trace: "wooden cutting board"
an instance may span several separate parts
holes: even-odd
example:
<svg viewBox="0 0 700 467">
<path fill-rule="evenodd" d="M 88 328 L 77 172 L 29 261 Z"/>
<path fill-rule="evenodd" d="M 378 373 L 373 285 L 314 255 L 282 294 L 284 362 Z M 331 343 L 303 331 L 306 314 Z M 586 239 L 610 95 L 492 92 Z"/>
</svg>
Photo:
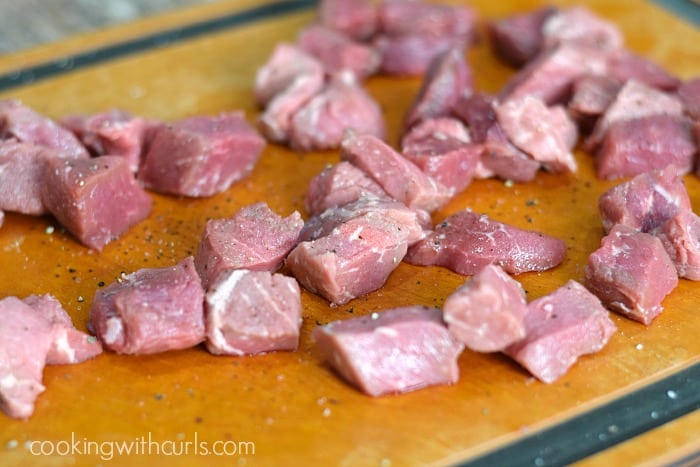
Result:
<svg viewBox="0 0 700 467">
<path fill-rule="evenodd" d="M 597 435 L 596 451 L 624 433 L 646 430 L 697 406 L 697 382 L 700 357 L 700 284 L 684 280 L 664 302 L 665 312 L 649 327 L 612 315 L 619 330 L 601 353 L 582 358 L 563 378 L 549 385 L 538 382 L 506 357 L 465 352 L 460 359 L 461 379 L 458 384 L 374 399 L 361 394 L 336 377 L 314 352 L 309 331 L 318 324 L 397 306 L 419 304 L 438 306 L 465 278 L 441 268 L 424 268 L 401 264 L 381 290 L 335 309 L 317 296 L 303 293 L 304 319 L 300 350 L 243 358 L 211 356 L 202 348 L 137 357 L 106 354 L 77 366 L 48 366 L 44 373 L 45 392 L 38 398 L 35 414 L 26 422 L 0 417 L 0 463 L 8 465 L 122 465 L 163 460 L 174 466 L 198 462 L 219 465 L 335 464 L 340 465 L 413 465 L 459 463 L 509 447 L 510 462 L 543 465 L 551 452 L 551 436 L 534 447 L 540 458 L 531 458 L 513 442 L 533 440 L 532 435 L 554 433 L 562 426 L 575 427 L 566 448 L 576 459 L 584 455 L 578 445 L 587 443 L 575 426 L 623 404 L 653 404 L 647 420 L 622 418 L 606 424 L 608 431 Z M 50 70 L 46 79 L 0 91 L 0 98 L 15 97 L 51 117 L 101 111 L 115 107 L 164 121 L 243 108 L 252 122 L 258 114 L 250 92 L 255 72 L 279 41 L 293 41 L 299 30 L 313 20 L 313 9 L 263 2 L 229 0 L 83 36 L 21 54 L 0 57 L 0 75 L 20 76 L 16 71 L 97 47 L 98 51 L 84 60 L 66 60 L 33 71 Z M 0 233 L 0 296 L 52 293 L 62 302 L 79 328 L 84 329 L 95 290 L 138 268 L 168 266 L 194 253 L 206 219 L 230 216 L 244 205 L 264 200 L 280 215 L 303 209 L 303 196 L 309 180 L 325 166 L 338 160 L 337 151 L 300 155 L 270 144 L 251 176 L 224 193 L 208 199 L 184 199 L 154 194 L 155 210 L 149 218 L 98 254 L 81 246 L 52 219 L 8 214 Z M 553 291 L 570 279 L 582 280 L 587 255 L 598 247 L 603 232 L 597 210 L 597 197 L 612 184 L 595 179 L 591 155 L 578 151 L 579 172 L 572 175 L 539 174 L 533 183 L 508 185 L 496 180 L 477 181 L 434 216 L 435 222 L 466 206 L 519 227 L 541 231 L 565 240 L 568 254 L 562 265 L 548 272 L 517 275 L 531 299 Z M 586 1 L 592 10 L 619 23 L 631 49 L 651 58 L 683 78 L 700 75 L 700 31 L 651 4 L 634 0 L 611 2 Z M 622 464 L 687 455 L 696 449 L 700 423 L 696 413 L 586 461 L 586 465 Z M 377 77 L 366 84 L 385 110 L 392 143 L 396 141 L 399 124 L 421 80 Z M 494 57 L 484 40 L 469 53 L 478 89 L 496 92 L 513 72 Z M 157 47 L 143 40 L 126 56 L 111 45 L 177 27 L 203 22 L 209 25 L 201 34 Z M 485 20 L 537 7 L 538 1 L 487 2 L 472 2 Z M 695 210 L 700 209 L 700 179 L 688 175 L 685 180 Z M 117 442 L 132 446 L 132 454 L 117 455 Z M 34 456 L 28 448 L 32 440 L 34 452 L 54 450 L 54 456 Z M 230 455 L 204 455 L 203 448 L 217 448 Z M 174 449 L 189 455 L 161 457 Z M 226 18 L 235 18 L 222 26 L 211 26 Z"/>
</svg>

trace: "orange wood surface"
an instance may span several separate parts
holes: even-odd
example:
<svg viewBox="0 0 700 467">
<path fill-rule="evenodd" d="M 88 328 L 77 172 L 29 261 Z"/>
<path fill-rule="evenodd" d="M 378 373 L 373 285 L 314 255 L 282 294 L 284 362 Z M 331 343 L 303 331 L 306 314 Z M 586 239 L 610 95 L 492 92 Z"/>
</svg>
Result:
<svg viewBox="0 0 700 467">
<path fill-rule="evenodd" d="M 563 378 L 549 385 L 538 382 L 506 357 L 465 352 L 460 358 L 461 381 L 453 386 L 429 388 L 403 395 L 369 399 L 343 382 L 315 355 L 309 333 L 316 324 L 409 304 L 439 305 L 465 278 L 441 268 L 424 268 L 401 264 L 381 290 L 337 308 L 308 293 L 302 294 L 304 319 L 300 350 L 243 358 L 212 356 L 203 347 L 140 357 L 106 354 L 77 366 L 48 366 L 44 373 L 45 392 L 38 398 L 35 413 L 27 422 L 0 417 L 0 465 L 94 465 L 101 462 L 99 455 L 31 456 L 24 443 L 32 440 L 109 442 L 152 441 L 227 441 L 239 450 L 235 456 L 168 456 L 168 465 L 214 464 L 278 465 L 282 464 L 393 465 L 443 464 L 465 460 L 573 416 L 700 361 L 700 284 L 684 280 L 664 302 L 665 311 L 649 327 L 612 315 L 619 329 L 603 352 L 582 358 Z M 7 214 L 0 236 L 0 296 L 54 293 L 83 330 L 98 282 L 110 283 L 122 273 L 145 267 L 167 266 L 194 252 L 206 219 L 233 215 L 243 205 L 263 200 L 281 215 L 302 209 L 306 183 L 327 164 L 338 160 L 337 151 L 299 155 L 277 145 L 268 145 L 252 175 L 222 194 L 206 199 L 185 199 L 154 194 L 155 210 L 149 218 L 98 254 L 81 246 L 50 218 Z M 114 107 L 165 120 L 243 108 L 252 122 L 258 114 L 251 93 L 254 74 L 279 40 L 294 40 L 299 30 L 314 19 L 310 10 L 212 34 L 79 70 L 0 94 L 0 98 L 15 97 L 51 117 L 100 111 Z M 477 181 L 434 216 L 435 222 L 466 206 L 522 228 L 538 230 L 565 240 L 568 254 L 562 265 L 548 272 L 517 275 L 531 299 L 553 291 L 570 279 L 582 280 L 587 255 L 598 247 L 603 232 L 597 210 L 597 197 L 613 183 L 595 180 L 591 155 L 578 151 L 579 172 L 572 175 L 539 174 L 534 182 L 509 186 L 498 180 Z M 594 11 L 619 23 L 631 49 L 653 59 L 683 78 L 700 75 L 700 31 L 650 4 L 632 0 L 611 3 L 601 0 L 586 2 Z M 0 57 L 0 71 L 116 40 L 158 30 L 158 18 L 89 35 L 15 56 Z M 395 142 L 400 121 L 421 82 L 417 79 L 376 77 L 367 86 L 386 112 L 391 141 Z M 468 53 L 478 88 L 493 92 L 501 87 L 513 71 L 497 61 L 484 41 Z M 687 450 L 694 437 L 675 436 L 668 446 L 640 441 L 628 458 L 623 449 L 590 458 L 585 465 L 609 465 L 609 459 L 652 459 Z M 252 3 L 232 0 L 164 16 L 163 28 L 248 7 Z M 540 2 L 491 2 L 473 1 L 484 20 L 535 7 Z M 700 210 L 700 179 L 687 175 L 686 182 L 694 208 Z M 107 465 L 125 465 L 156 460 L 156 456 L 115 456 Z M 697 430 L 697 414 L 680 428 Z"/>
</svg>

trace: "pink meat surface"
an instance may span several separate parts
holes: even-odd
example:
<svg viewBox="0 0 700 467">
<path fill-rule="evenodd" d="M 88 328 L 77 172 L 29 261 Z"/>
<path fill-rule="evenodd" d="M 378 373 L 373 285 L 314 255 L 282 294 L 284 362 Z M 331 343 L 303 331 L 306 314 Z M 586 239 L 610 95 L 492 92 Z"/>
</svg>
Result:
<svg viewBox="0 0 700 467">
<path fill-rule="evenodd" d="M 596 167 L 598 179 L 613 179 L 621 177 L 634 176 L 648 171 L 661 169 L 671 164 L 675 166 L 677 171 L 682 174 L 689 173 L 694 166 L 697 149 L 692 132 L 692 125 L 684 116 L 670 115 L 652 115 L 628 120 L 616 121 L 609 126 L 596 154 Z"/>
<path fill-rule="evenodd" d="M 115 352 L 123 354 L 150 354 L 172 350 L 189 348 L 205 341 L 204 311 L 204 292 L 192 257 L 187 257 L 173 267 L 157 268 L 146 268 L 121 277 L 116 281 L 102 289 L 98 289 L 93 300 L 89 321 L 90 328 L 99 338 L 104 346 Z"/>
<path fill-rule="evenodd" d="M 473 179 L 483 151 L 482 145 L 472 143 L 467 129 L 459 120 L 447 117 L 425 119 L 411 128 L 402 140 L 402 154 L 429 176 L 449 189 L 452 194 L 463 191 Z"/>
<path fill-rule="evenodd" d="M 524 318 L 527 308 L 525 293 L 520 283 L 513 279 L 497 265 L 487 265 L 468 281 L 447 297 L 443 306 L 444 319 L 452 335 L 472 350 L 479 352 L 491 352 L 502 351 L 508 346 L 524 338 L 525 334 Z"/>
<path fill-rule="evenodd" d="M 563 241 L 538 232 L 523 230 L 491 219 L 485 215 L 481 215 L 467 209 L 453 214 L 440 223 L 427 237 L 410 248 L 405 261 L 412 264 L 427 266 L 432 265 L 444 266 L 460 274 L 473 275 L 489 264 L 500 265 L 507 273 L 517 274 L 530 271 L 542 271 L 557 266 L 563 260 L 566 248 Z"/>
<path fill-rule="evenodd" d="M 381 31 L 385 34 L 393 37 L 417 35 L 432 37 L 445 37 L 458 40 L 464 44 L 469 44 L 475 40 L 477 13 L 473 8 L 466 6 L 460 6 L 442 5 L 420 0 L 413 1 L 395 0 L 384 0 L 379 7 L 379 19 Z"/>
<path fill-rule="evenodd" d="M 31 295 L 22 300 L 26 304 L 31 307 L 50 323 L 52 335 L 51 345 L 46 356 L 46 364 L 72 364 L 79 363 L 92 358 L 102 353 L 102 346 L 98 339 L 75 328 L 70 317 L 58 300 L 49 294 L 43 295 Z"/>
<path fill-rule="evenodd" d="M 26 419 L 32 415 L 36 398 L 46 389 L 41 382 L 47 355 L 51 346 L 53 335 L 51 326 L 47 320 L 31 307 L 15 297 L 8 297 L 0 300 L 0 314 L 3 318 L 0 325 L 0 408 L 8 417 Z"/>
<path fill-rule="evenodd" d="M 0 228 L 3 225 L 5 216 L 4 212 L 0 210 Z"/>
<path fill-rule="evenodd" d="M 211 196 L 226 190 L 235 182 L 247 176 L 253 169 L 265 145 L 265 141 L 246 120 L 242 111 L 237 111 L 213 117 L 203 116 L 191 117 L 157 129 L 138 175 L 146 187 L 162 193 L 195 197 Z"/>
<path fill-rule="evenodd" d="M 573 145 L 571 142 L 576 140 L 576 125 L 564 115 L 564 117 L 556 110 L 550 108 L 540 99 L 529 95 L 522 98 L 509 99 L 495 106 L 495 111 L 499 122 L 508 138 L 513 144 L 539 162 L 548 170 L 554 172 L 575 172 L 577 168 L 577 163 L 571 151 Z"/>
<path fill-rule="evenodd" d="M 380 185 L 366 175 L 363 171 L 346 161 L 342 161 L 324 169 L 310 181 L 305 197 L 305 209 L 312 216 L 319 214 L 329 208 L 340 206 L 357 200 L 366 196 L 373 196 L 381 198 L 388 197 Z"/>
<path fill-rule="evenodd" d="M 624 37 L 618 26 L 582 6 L 577 6 L 559 10 L 547 18 L 542 27 L 543 40 L 545 48 L 552 47 L 564 42 L 591 47 L 606 51 L 615 51 L 621 49 L 624 43 Z"/>
<path fill-rule="evenodd" d="M 206 346 L 211 353 L 222 355 L 245 355 L 256 354 L 279 350 L 296 350 L 299 340 L 299 333 L 302 320 L 302 307 L 299 287 L 296 281 L 292 278 L 266 271 L 253 271 L 238 269 L 224 271 L 211 285 L 205 297 Z"/>
<path fill-rule="evenodd" d="M 312 335 L 319 353 L 338 374 L 361 391 L 371 396 L 408 392 L 432 385 L 456 383 L 460 377 L 457 359 L 463 348 L 462 344 L 452 337 L 444 324 L 439 310 L 415 306 L 386 310 L 366 316 L 333 322 L 314 328 Z"/>
<path fill-rule="evenodd" d="M 206 225 L 195 256 L 195 265 L 206 291 L 209 285 L 222 271 L 232 269 L 243 269 L 259 271 L 275 271 L 281 266 L 286 256 L 296 244 L 300 232 L 304 223 L 300 214 L 296 211 L 284 218 L 271 210 L 265 202 L 259 202 L 242 208 L 230 218 L 208 220 Z"/>
<path fill-rule="evenodd" d="M 535 57 L 541 49 L 543 41 L 542 27 L 547 18 L 557 11 L 555 7 L 548 6 L 509 16 L 489 23 L 488 28 L 491 45 L 497 55 L 511 65 L 516 67 L 520 67 Z"/>
<path fill-rule="evenodd" d="M 607 233 L 617 224 L 622 224 L 639 231 L 648 233 L 658 228 L 681 212 L 690 211 L 691 207 L 689 196 L 680 174 L 674 166 L 669 166 L 661 170 L 643 173 L 630 180 L 612 187 L 602 194 L 599 200 L 599 209 L 604 229 Z"/>
<path fill-rule="evenodd" d="M 417 35 L 391 36 L 383 34 L 376 37 L 373 41 L 374 46 L 381 56 L 381 62 L 380 71 L 385 74 L 396 76 L 419 76 L 425 74 L 436 57 L 455 47 L 464 47 L 462 42 L 451 37 L 435 37 L 427 35 Z"/>
<path fill-rule="evenodd" d="M 683 105 L 685 113 L 691 118 L 699 122 L 700 122 L 700 76 L 682 83 L 677 90 L 677 94 Z M 700 137 L 697 142 L 700 144 Z"/>
<path fill-rule="evenodd" d="M 151 213 L 152 199 L 135 180 L 125 159 L 118 156 L 101 156 L 96 158 L 88 159 L 69 160 L 52 159 L 47 163 L 45 182 L 42 188 L 42 201 L 50 213 L 83 244 L 98 251 L 114 239 L 118 237 L 143 220 Z"/>
<path fill-rule="evenodd" d="M 604 347 L 615 332 L 616 327 L 598 298 L 576 281 L 570 280 L 567 284 L 550 294 L 533 301 L 528 305 L 525 317 L 526 338 L 510 346 L 504 351 L 541 381 L 550 384 L 565 374 L 581 356 L 598 352 Z"/>
<path fill-rule="evenodd" d="M 675 216 L 653 231 L 652 233 L 660 239 L 665 249 L 675 266 L 679 276 L 687 279 L 696 281 L 700 280 L 700 217 L 689 210 L 682 210 Z"/>
<path fill-rule="evenodd" d="M 319 23 L 327 27 L 336 30 L 356 40 L 362 41 L 368 39 L 374 34 L 378 27 L 378 15 L 375 3 L 371 0 L 320 0 L 317 11 Z"/>
<path fill-rule="evenodd" d="M 663 310 L 662 301 L 678 284 L 678 276 L 673 263 L 666 252 L 661 241 L 653 235 L 636 231 L 629 227 L 617 224 L 601 242 L 601 247 L 590 255 L 585 269 L 586 285 L 593 293 L 599 297 L 605 306 L 626 316 L 647 325 Z"/>
<path fill-rule="evenodd" d="M 449 189 L 424 173 L 414 164 L 397 152 L 386 143 L 372 135 L 362 135 L 350 134 L 343 141 L 341 147 L 341 159 L 348 161 L 367 173 L 374 180 L 392 197 L 414 209 L 422 209 L 430 212 L 439 208 L 448 202 L 451 196 Z"/>
<path fill-rule="evenodd" d="M 621 82 L 608 76 L 600 75 L 586 75 L 576 80 L 573 86 L 573 93 L 571 98 L 568 103 L 568 108 L 577 121 L 588 130 L 592 127 L 598 117 L 603 114 L 608 107 L 615 99 L 622 86 Z"/>
<path fill-rule="evenodd" d="M 423 120 L 449 116 L 459 97 L 464 94 L 471 94 L 473 90 L 473 79 L 470 67 L 466 62 L 464 49 L 460 47 L 454 47 L 442 53 L 434 58 L 424 78 L 420 89 L 405 118 L 405 127 L 409 128 Z"/>
<path fill-rule="evenodd" d="M 6 139 L 13 138 L 21 141 L 51 148 L 64 154 L 64 158 L 85 158 L 89 157 L 88 151 L 71 131 L 62 127 L 57 123 L 49 118 L 24 105 L 19 100 L 0 100 L 0 139 Z"/>
<path fill-rule="evenodd" d="M 341 75 L 335 77 L 316 95 L 300 108 L 291 118 L 290 135 L 290 144 L 293 149 L 300 151 L 327 150 L 338 148 L 347 132 L 352 131 L 361 134 L 372 135 L 380 139 L 385 137 L 386 130 L 383 115 L 379 105 L 370 94 L 349 75 Z"/>
<path fill-rule="evenodd" d="M 610 76 L 622 82 L 626 82 L 630 80 L 635 80 L 651 87 L 667 91 L 674 91 L 679 85 L 681 81 L 657 64 L 646 58 L 633 53 L 626 49 L 620 49 L 611 54 L 608 64 L 609 72 Z"/>
<path fill-rule="evenodd" d="M 333 29 L 316 24 L 303 29 L 298 38 L 298 45 L 305 51 L 317 59 L 322 63 L 327 74 L 334 75 L 341 73 L 351 73 L 358 82 L 376 73 L 379 69 L 381 62 L 381 55 L 370 45 L 354 41 L 346 35 Z"/>
</svg>

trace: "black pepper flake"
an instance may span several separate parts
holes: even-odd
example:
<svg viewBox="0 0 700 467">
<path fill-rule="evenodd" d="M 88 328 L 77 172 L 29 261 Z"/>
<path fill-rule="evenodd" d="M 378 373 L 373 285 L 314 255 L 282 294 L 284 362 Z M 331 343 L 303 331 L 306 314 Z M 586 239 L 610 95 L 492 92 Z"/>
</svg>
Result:
<svg viewBox="0 0 700 467">
<path fill-rule="evenodd" d="M 70 273 L 74 273 L 78 271 L 74 268 L 69 268 L 68 271 Z"/>
<path fill-rule="evenodd" d="M 159 401 L 165 398 L 164 394 L 160 393 L 155 393 L 153 397 L 154 397 L 154 399 Z"/>
<path fill-rule="evenodd" d="M 103 281 L 99 281 L 97 285 L 99 287 L 103 287 L 105 286 L 105 282 Z"/>
<path fill-rule="evenodd" d="M 203 422 L 203 417 L 199 416 L 197 416 L 196 418 L 195 416 L 194 422 L 199 424 Z"/>
<path fill-rule="evenodd" d="M 350 307 L 347 311 L 347 313 L 351 314 L 354 313 L 354 307 Z"/>
</svg>

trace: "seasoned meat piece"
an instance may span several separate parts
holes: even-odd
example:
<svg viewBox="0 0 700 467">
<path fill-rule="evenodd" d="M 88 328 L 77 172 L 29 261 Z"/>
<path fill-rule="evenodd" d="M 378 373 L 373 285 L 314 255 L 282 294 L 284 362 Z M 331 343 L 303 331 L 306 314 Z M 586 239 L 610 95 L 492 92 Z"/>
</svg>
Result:
<svg viewBox="0 0 700 467">
<path fill-rule="evenodd" d="M 89 157 L 88 151 L 80 142 L 72 132 L 62 127 L 58 123 L 26 106 L 17 100 L 0 100 L 0 140 L 13 138 L 23 142 L 30 143 L 51 148 L 63 154 L 62 158 L 85 158 Z"/>
<path fill-rule="evenodd" d="M 685 113 L 691 118 L 697 122 L 700 122 L 700 77 L 686 81 L 680 84 L 677 90 L 677 94 L 683 105 Z M 698 144 L 700 144 L 700 138 L 698 138 Z"/>
<path fill-rule="evenodd" d="M 694 165 L 697 150 L 692 133 L 692 127 L 685 117 L 674 115 L 651 115 L 629 120 L 616 121 L 609 126 L 596 155 L 597 176 L 601 179 L 612 179 L 629 176 L 634 176 L 648 171 L 661 169 L 673 163 L 680 175 L 690 172 Z"/>
<path fill-rule="evenodd" d="M 458 273 L 468 275 L 475 274 L 488 264 L 497 264 L 510 273 L 517 274 L 529 271 L 542 271 L 557 266 L 563 260 L 565 253 L 565 244 L 561 240 L 533 231 L 527 231 L 496 221 L 467 209 L 456 213 L 444 220 L 423 240 L 411 247 L 404 260 L 408 263 L 427 266 L 432 265 L 444 266 Z"/>
<path fill-rule="evenodd" d="M 205 337 L 204 316 L 204 291 L 196 271 L 193 258 L 190 256 L 179 262 L 176 266 L 163 268 L 146 268 L 123 276 L 105 288 L 97 290 L 91 308 L 89 325 L 107 348 L 121 354 L 149 354 L 192 347 L 204 341 Z"/>
<path fill-rule="evenodd" d="M 491 352 L 502 351 L 508 346 L 524 338 L 525 334 L 524 318 L 527 308 L 525 293 L 520 283 L 508 276 L 503 269 L 495 265 L 487 265 L 477 273 L 468 281 L 447 297 L 443 306 L 444 319 L 451 333 L 469 349 L 479 352 Z"/>
<path fill-rule="evenodd" d="M 118 156 L 101 156 L 96 158 L 71 160 L 50 159 L 47 163 L 44 183 L 41 194 L 43 203 L 51 214 L 84 245 L 99 251 L 110 242 L 150 215 L 152 204 L 151 198 L 135 180 L 126 160 Z"/>
<path fill-rule="evenodd" d="M 552 383 L 567 372 L 581 356 L 600 351 L 607 343 L 616 330 L 607 310 L 602 306 L 600 300 L 576 281 L 570 280 L 567 284 L 550 294 L 533 301 L 528 305 L 525 317 L 526 338 L 508 347 L 504 352 L 514 359 L 540 380 L 546 383 Z"/>
<path fill-rule="evenodd" d="M 548 6 L 503 18 L 489 23 L 488 28 L 491 45 L 498 56 L 514 67 L 521 67 L 536 56 L 541 49 L 543 40 L 542 26 L 549 17 L 557 11 L 555 7 Z"/>
<path fill-rule="evenodd" d="M 356 40 L 363 41 L 368 39 L 374 34 L 378 27 L 378 15 L 376 6 L 372 0 L 321 0 L 317 10 L 319 23 L 327 27 L 336 30 Z"/>
<path fill-rule="evenodd" d="M 468 45 L 476 39 L 476 27 L 477 13 L 473 8 L 466 6 L 455 6 L 430 3 L 420 0 L 411 1 L 399 0 L 384 0 L 379 7 L 379 19 L 381 32 L 391 37 L 417 35 L 421 36 L 451 38 L 458 40 L 463 44 Z"/>
<path fill-rule="evenodd" d="M 53 335 L 51 326 L 47 320 L 31 307 L 15 297 L 7 297 L 0 300 L 0 314 L 3 318 L 0 327 L 0 408 L 8 417 L 26 419 L 32 415 L 36 398 L 45 388 L 42 383 L 42 377 L 47 355 L 51 346 Z"/>
<path fill-rule="evenodd" d="M 243 269 L 259 271 L 275 271 L 281 266 L 285 257 L 296 244 L 300 232 L 303 226 L 301 215 L 296 211 L 284 218 L 272 211 L 265 202 L 259 202 L 242 208 L 230 218 L 208 220 L 195 257 L 195 265 L 205 291 L 209 285 L 222 271 L 232 269 Z"/>
<path fill-rule="evenodd" d="M 541 99 L 531 96 L 516 99 L 509 99 L 504 102 L 495 105 L 495 111 L 499 122 L 508 138 L 513 144 L 539 162 L 548 170 L 554 172 L 576 172 L 577 164 L 571 150 L 576 140 L 576 128 L 574 123 L 556 110 L 548 108 Z"/>
<path fill-rule="evenodd" d="M 457 359 L 463 348 L 462 344 L 451 336 L 444 324 L 439 310 L 414 306 L 386 310 L 366 316 L 337 321 L 314 328 L 312 335 L 319 352 L 332 368 L 348 382 L 369 396 L 408 392 L 432 385 L 457 383 L 459 376 Z"/>
<path fill-rule="evenodd" d="M 310 215 L 314 216 L 332 207 L 338 207 L 357 200 L 365 196 L 373 196 L 381 198 L 388 198 L 386 192 L 373 180 L 367 176 L 364 172 L 348 162 L 342 161 L 324 169 L 310 181 L 305 198 L 305 208 Z"/>
<path fill-rule="evenodd" d="M 626 49 L 620 49 L 611 54 L 608 64 L 609 75 L 621 82 L 626 82 L 630 80 L 634 80 L 651 87 L 666 91 L 674 91 L 680 84 L 680 80 L 674 76 L 657 64 L 646 58 L 633 53 Z"/>
<path fill-rule="evenodd" d="M 465 46 L 462 42 L 451 37 L 437 37 L 426 35 L 408 35 L 398 36 L 380 35 L 374 39 L 373 44 L 381 56 L 380 71 L 385 74 L 396 76 L 417 76 L 426 74 L 435 58 L 453 48 Z"/>
<path fill-rule="evenodd" d="M 626 316 L 647 325 L 663 310 L 662 301 L 678 284 L 677 271 L 659 239 L 650 234 L 640 232 L 618 223 L 601 242 L 601 247 L 590 255 L 585 269 L 586 285 L 593 293 L 599 297 L 605 306 Z"/>
<path fill-rule="evenodd" d="M 402 140 L 402 154 L 429 176 L 448 188 L 452 195 L 461 192 L 471 183 L 480 160 L 483 149 L 482 145 L 472 143 L 467 129 L 459 120 L 447 117 L 426 119 L 412 127 Z"/>
<path fill-rule="evenodd" d="M 580 125 L 588 132 L 593 126 L 597 118 L 604 113 L 607 108 L 611 104 L 622 87 L 622 83 L 616 79 L 602 75 L 586 75 L 575 81 L 573 88 L 573 94 L 568 103 L 568 109 Z"/>
<path fill-rule="evenodd" d="M 205 297 L 207 349 L 214 354 L 225 355 L 246 355 L 263 353 L 278 350 L 297 350 L 300 327 L 302 322 L 300 290 L 296 281 L 292 278 L 266 271 L 253 271 L 237 269 L 224 271 L 211 285 Z"/>
<path fill-rule="evenodd" d="M 678 214 L 653 231 L 652 233 L 660 239 L 667 253 L 675 266 L 679 276 L 687 279 L 696 281 L 700 280 L 700 217 L 689 210 L 681 210 Z"/>
<path fill-rule="evenodd" d="M 43 295 L 30 295 L 21 301 L 30 306 L 44 318 L 50 324 L 52 332 L 51 344 L 46 357 L 46 364 L 75 364 L 92 358 L 102 353 L 101 343 L 94 337 L 75 328 L 70 317 L 58 300 L 49 294 Z"/>
<path fill-rule="evenodd" d="M 324 150 L 337 149 L 348 131 L 375 136 L 380 139 L 385 137 L 385 124 L 381 109 L 378 104 L 368 92 L 355 82 L 351 75 L 340 75 L 333 78 L 324 89 L 302 106 L 292 117 L 290 129 L 290 146 L 296 150 L 303 151 Z"/>
<path fill-rule="evenodd" d="M 341 147 L 341 159 L 348 161 L 364 171 L 384 189 L 389 195 L 413 209 L 422 209 L 430 212 L 446 204 L 450 197 L 449 189 L 422 172 L 418 167 L 393 149 L 386 143 L 372 135 L 360 135 L 350 134 L 343 141 Z"/>
<path fill-rule="evenodd" d="M 372 46 L 354 41 L 345 34 L 321 25 L 313 25 L 302 30 L 298 39 L 298 46 L 322 63 L 327 74 L 334 75 L 341 73 L 351 73 L 356 81 L 360 82 L 378 71 L 381 61 L 381 56 Z"/>
<path fill-rule="evenodd" d="M 469 67 L 465 59 L 463 47 L 454 47 L 435 57 L 431 63 L 420 89 L 405 118 L 405 128 L 409 129 L 423 120 L 450 116 L 459 96 L 473 93 L 473 78 Z"/>
<path fill-rule="evenodd" d="M 202 197 L 211 196 L 226 190 L 235 182 L 247 176 L 253 169 L 265 145 L 265 141 L 246 120 L 243 112 L 237 111 L 215 117 L 199 116 L 188 118 L 157 130 L 139 173 L 139 177 L 147 187 L 157 192 L 194 197 Z"/>
<path fill-rule="evenodd" d="M 583 6 L 577 6 L 560 10 L 549 16 L 545 21 L 542 27 L 543 41 L 543 47 L 548 48 L 564 42 L 599 49 L 603 51 L 615 51 L 621 49 L 624 43 L 623 35 L 617 25 L 610 21 L 604 19 Z"/>
</svg>

